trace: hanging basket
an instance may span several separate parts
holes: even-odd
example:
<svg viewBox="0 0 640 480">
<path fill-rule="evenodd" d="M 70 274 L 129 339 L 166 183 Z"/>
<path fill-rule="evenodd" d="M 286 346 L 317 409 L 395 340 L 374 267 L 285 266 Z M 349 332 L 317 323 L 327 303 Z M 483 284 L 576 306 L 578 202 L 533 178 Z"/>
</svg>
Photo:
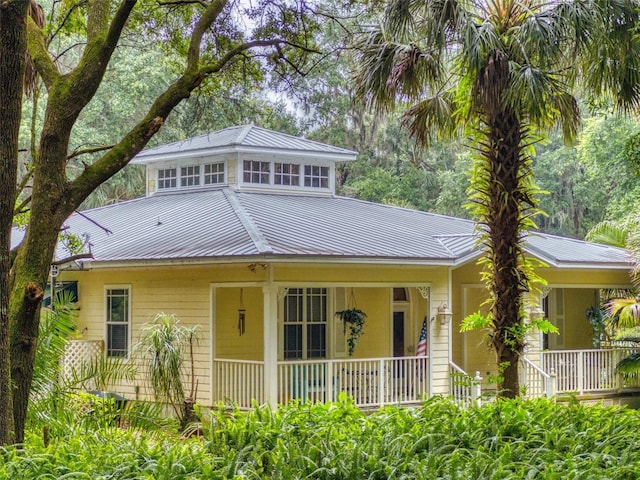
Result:
<svg viewBox="0 0 640 480">
<path fill-rule="evenodd" d="M 354 307 L 354 308 L 338 311 L 334 314 L 343 322 L 343 327 L 346 334 L 347 326 L 349 329 L 349 336 L 347 340 L 348 346 L 348 352 L 349 356 L 352 356 L 359 338 L 362 333 L 365 320 L 367 316 L 366 313 L 359 309 Z"/>
</svg>

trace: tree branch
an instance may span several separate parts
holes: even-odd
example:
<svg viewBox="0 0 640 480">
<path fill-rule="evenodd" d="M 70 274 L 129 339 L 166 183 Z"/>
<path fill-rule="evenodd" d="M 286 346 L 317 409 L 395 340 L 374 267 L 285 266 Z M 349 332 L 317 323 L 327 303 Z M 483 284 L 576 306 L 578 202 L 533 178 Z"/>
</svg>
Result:
<svg viewBox="0 0 640 480">
<path fill-rule="evenodd" d="M 84 149 L 82 150 L 75 149 L 71 154 L 67 156 L 67 160 L 70 160 L 79 156 L 87 154 L 95 153 L 103 151 L 108 150 L 114 147 L 114 145 L 110 145 L 108 146 L 104 146 Z"/>
<path fill-rule="evenodd" d="M 28 44 L 28 50 L 36 68 L 48 90 L 61 76 L 58 70 L 50 56 L 45 45 L 45 39 L 43 30 L 39 28 L 31 18 L 27 18 Z"/>
<path fill-rule="evenodd" d="M 210 5 L 203 0 L 170 0 L 168 1 L 158 1 L 158 4 L 162 6 L 170 6 L 190 4 L 197 4 L 202 6 L 206 8 Z"/>
<path fill-rule="evenodd" d="M 310 53 L 321 53 L 320 51 L 297 44 L 284 39 L 271 39 L 269 40 L 256 40 L 244 43 L 232 49 L 214 64 L 207 65 L 200 68 L 200 73 L 207 75 L 218 72 L 223 69 L 225 65 L 231 61 L 236 56 L 253 48 L 262 47 L 273 47 L 277 49 L 285 44 Z"/>
<path fill-rule="evenodd" d="M 58 98 L 67 109 L 71 103 L 72 107 L 67 113 L 68 117 L 75 118 L 82 109 L 93 97 L 100 84 L 115 48 L 132 10 L 137 0 L 123 0 L 116 11 L 105 35 L 97 35 L 98 25 L 93 25 L 92 29 L 93 33 L 87 44 L 79 63 L 68 77 L 66 84 L 67 90 L 59 96 L 66 98 Z M 100 15 L 103 21 L 108 21 L 108 16 Z M 98 22 L 97 17 L 92 22 Z"/>
<path fill-rule="evenodd" d="M 187 57 L 187 68 L 197 69 L 200 58 L 200 48 L 202 43 L 202 39 L 205 33 L 210 27 L 216 19 L 227 3 L 227 0 L 214 0 L 205 10 L 195 26 L 191 36 Z"/>
</svg>

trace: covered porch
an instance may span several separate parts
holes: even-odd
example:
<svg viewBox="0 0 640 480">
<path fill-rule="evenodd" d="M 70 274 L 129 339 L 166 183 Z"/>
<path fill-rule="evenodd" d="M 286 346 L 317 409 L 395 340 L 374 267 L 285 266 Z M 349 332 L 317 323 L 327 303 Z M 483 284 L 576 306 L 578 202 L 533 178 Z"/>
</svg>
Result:
<svg viewBox="0 0 640 480">
<path fill-rule="evenodd" d="M 277 281 L 258 284 L 236 283 L 212 284 L 214 345 L 211 363 L 211 402 L 231 402 L 242 408 L 249 408 L 255 403 L 277 405 L 294 401 L 307 402 L 335 401 L 343 393 L 351 397 L 358 407 L 369 408 L 390 404 L 414 404 L 435 393 L 447 394 L 448 384 L 449 325 L 436 321 L 438 301 L 446 302 L 448 291 L 445 284 L 434 288 L 442 274 L 436 275 L 431 271 L 433 282 L 365 281 L 360 277 L 349 281 Z M 354 348 L 350 348 L 350 330 L 335 313 L 355 307 L 367 314 L 363 331 Z M 375 275 L 386 269 L 389 279 L 406 273 L 392 268 L 378 268 Z M 345 278 L 344 270 L 331 273 Z M 363 267 L 353 267 L 365 275 Z"/>
</svg>

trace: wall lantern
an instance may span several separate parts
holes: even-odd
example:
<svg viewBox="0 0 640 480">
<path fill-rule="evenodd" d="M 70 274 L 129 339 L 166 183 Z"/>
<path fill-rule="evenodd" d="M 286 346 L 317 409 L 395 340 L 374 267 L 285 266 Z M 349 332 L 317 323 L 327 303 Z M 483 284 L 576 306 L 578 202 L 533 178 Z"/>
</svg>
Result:
<svg viewBox="0 0 640 480">
<path fill-rule="evenodd" d="M 437 316 L 439 320 L 441 325 L 445 325 L 451 322 L 453 314 L 446 302 L 440 305 L 437 309 Z"/>
</svg>

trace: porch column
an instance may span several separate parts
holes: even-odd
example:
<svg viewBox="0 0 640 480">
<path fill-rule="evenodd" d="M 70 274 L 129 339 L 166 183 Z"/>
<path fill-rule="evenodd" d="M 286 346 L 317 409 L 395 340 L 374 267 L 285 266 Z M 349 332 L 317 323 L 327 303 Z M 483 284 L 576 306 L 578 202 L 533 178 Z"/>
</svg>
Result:
<svg viewBox="0 0 640 480">
<path fill-rule="evenodd" d="M 278 398 L 277 389 L 278 379 L 277 365 L 278 343 L 277 308 L 277 287 L 269 285 L 263 287 L 263 323 L 264 379 L 264 401 L 272 407 L 276 407 Z"/>
</svg>

